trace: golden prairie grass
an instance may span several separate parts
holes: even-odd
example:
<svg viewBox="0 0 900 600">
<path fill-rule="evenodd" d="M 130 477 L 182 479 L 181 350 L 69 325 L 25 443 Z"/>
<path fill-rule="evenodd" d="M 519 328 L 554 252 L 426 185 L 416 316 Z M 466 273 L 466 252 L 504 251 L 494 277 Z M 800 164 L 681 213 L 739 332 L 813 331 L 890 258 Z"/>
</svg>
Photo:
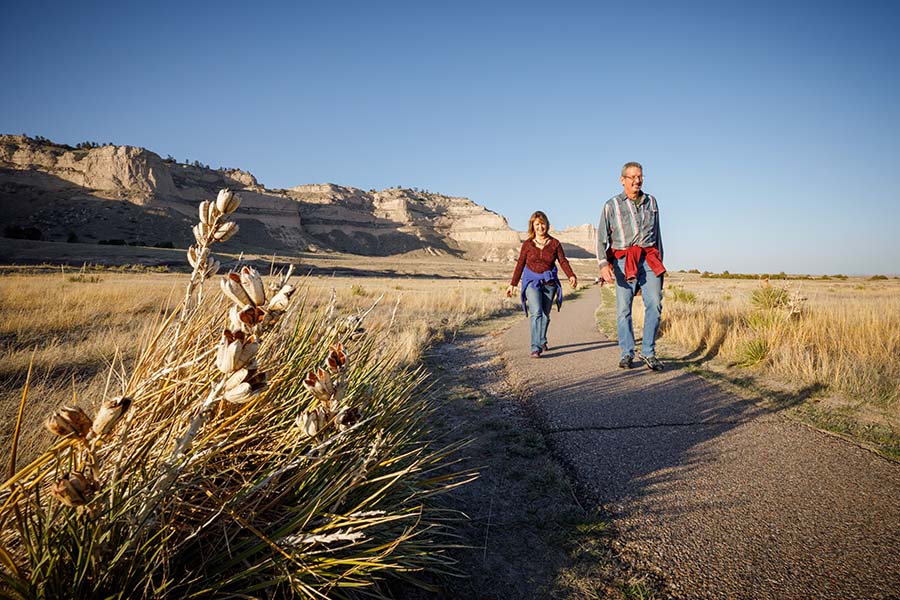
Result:
<svg viewBox="0 0 900 600">
<path fill-rule="evenodd" d="M 127 366 L 134 360 L 138 340 L 172 310 L 189 278 L 186 274 L 130 273 L 100 273 L 98 283 L 73 281 L 72 275 L 57 272 L 31 275 L 9 274 L 0 277 L 0 416 L 13 423 L 29 364 L 34 363 L 26 414 L 41 414 L 49 408 L 72 402 L 76 389 L 79 397 L 100 398 L 107 386 L 108 367 L 115 358 Z M 414 364 L 426 345 L 457 331 L 466 324 L 513 305 L 502 297 L 503 283 L 480 279 L 441 280 L 428 278 L 369 277 L 365 278 L 311 276 L 303 279 L 307 306 L 312 310 L 328 305 L 334 294 L 335 310 L 348 315 L 364 313 L 377 303 L 366 319 L 368 329 L 390 328 L 391 359 L 399 364 Z M 23 431 L 18 454 L 27 458 L 48 444 L 51 436 L 38 425 Z M 11 431 L 0 432 L 1 456 L 9 450 Z M 219 290 L 210 288 L 206 294 L 219 294 Z"/>
<path fill-rule="evenodd" d="M 900 437 L 900 283 L 896 280 L 878 281 L 856 278 L 845 281 L 790 281 L 767 284 L 755 281 L 713 280 L 677 273 L 667 281 L 660 341 L 673 354 L 686 351 L 685 359 L 702 363 L 708 361 L 737 371 L 741 376 L 815 391 L 807 406 L 816 419 L 835 420 L 828 413 L 839 413 L 846 429 L 880 428 L 890 436 Z M 635 306 L 635 327 L 638 332 L 642 321 L 639 300 Z"/>
<path fill-rule="evenodd" d="M 265 279 L 249 265 L 202 283 L 219 267 L 208 248 L 238 231 L 229 216 L 240 200 L 224 189 L 214 203 L 203 201 L 188 258 L 194 269 L 179 303 L 162 311 L 134 285 L 123 298 L 115 285 L 91 276 L 76 280 L 85 287 L 57 297 L 60 310 L 19 293 L 33 284 L 32 294 L 57 287 L 60 281 L 42 276 L 32 281 L 12 280 L 4 309 L 21 322 L 5 332 L 7 348 L 30 345 L 39 379 L 58 384 L 56 371 L 66 370 L 83 378 L 72 382 L 73 395 L 35 397 L 38 387 L 28 385 L 26 423 L 42 422 L 60 438 L 31 457 L 10 461 L 10 477 L 0 485 L 0 590 L 5 597 L 137 598 L 232 597 L 383 597 L 382 581 L 425 569 L 446 570 L 450 515 L 427 501 L 432 495 L 465 483 L 473 474 L 446 470 L 458 445 L 442 445 L 434 428 L 433 407 L 422 369 L 408 364 L 428 340 L 509 304 L 495 287 L 482 281 L 407 285 L 392 277 L 389 291 L 373 280 L 291 279 L 290 272 Z M 36 354 L 50 346 L 101 336 L 116 327 L 127 332 L 102 373 L 85 372 L 76 361 L 86 348 L 69 346 L 75 365 L 57 353 Z M 409 353 L 399 345 L 396 331 L 413 335 Z M 170 279 L 155 279 L 157 291 L 173 289 Z M 22 374 L 12 363 L 5 372 L 21 379 Z M 53 412 L 64 400 L 70 407 Z"/>
</svg>

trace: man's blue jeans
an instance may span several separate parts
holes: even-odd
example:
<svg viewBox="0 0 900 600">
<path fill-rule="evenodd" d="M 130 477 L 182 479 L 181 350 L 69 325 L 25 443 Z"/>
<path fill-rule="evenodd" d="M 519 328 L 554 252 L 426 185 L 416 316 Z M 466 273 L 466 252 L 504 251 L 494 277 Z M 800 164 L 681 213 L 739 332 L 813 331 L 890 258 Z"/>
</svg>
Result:
<svg viewBox="0 0 900 600">
<path fill-rule="evenodd" d="M 647 357 L 655 356 L 655 342 L 659 327 L 662 308 L 662 277 L 657 277 L 647 264 L 645 259 L 641 259 L 638 265 L 636 281 L 626 282 L 624 273 L 625 261 L 624 257 L 614 263 L 616 286 L 617 322 L 618 340 L 622 357 L 634 356 L 635 346 L 632 319 L 632 306 L 637 287 L 640 286 L 645 309 L 641 355 Z"/>
<path fill-rule="evenodd" d="M 556 291 L 556 284 L 546 284 L 536 288 L 530 285 L 525 289 L 525 295 L 530 321 L 531 351 L 542 351 L 543 345 L 547 343 L 547 332 L 550 319 L 550 313 Z"/>
</svg>

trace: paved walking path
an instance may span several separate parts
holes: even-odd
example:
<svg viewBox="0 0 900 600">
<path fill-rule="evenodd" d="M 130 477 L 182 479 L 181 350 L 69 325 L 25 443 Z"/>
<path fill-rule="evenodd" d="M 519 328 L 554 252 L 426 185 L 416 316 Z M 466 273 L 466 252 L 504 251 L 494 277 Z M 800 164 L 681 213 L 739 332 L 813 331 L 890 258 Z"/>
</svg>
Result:
<svg viewBox="0 0 900 600">
<path fill-rule="evenodd" d="M 594 312 L 600 300 L 596 286 L 552 313 L 549 335 L 550 351 L 539 360 L 529 357 L 528 324 L 524 318 L 504 334 L 503 347 L 512 381 L 527 391 L 548 437 L 574 471 L 587 496 L 612 514 L 623 556 L 641 572 L 658 574 L 673 598 L 821 599 L 900 599 L 900 466 L 850 443 L 812 429 L 725 392 L 701 378 L 673 368 L 659 374 L 642 367 L 626 371 L 618 369 L 619 348 L 596 330 Z"/>
</svg>

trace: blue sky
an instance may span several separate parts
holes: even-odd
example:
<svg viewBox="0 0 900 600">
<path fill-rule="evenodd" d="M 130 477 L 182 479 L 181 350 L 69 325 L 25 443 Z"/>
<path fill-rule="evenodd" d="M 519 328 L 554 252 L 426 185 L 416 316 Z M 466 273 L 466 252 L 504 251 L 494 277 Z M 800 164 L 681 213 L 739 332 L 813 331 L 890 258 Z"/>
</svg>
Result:
<svg viewBox="0 0 900 600">
<path fill-rule="evenodd" d="M 400 185 L 467 197 L 507 217 L 512 227 L 523 231 L 531 211 L 543 209 L 557 228 L 597 221 L 602 202 L 621 190 L 618 176 L 622 163 L 635 159 L 645 165 L 645 189 L 659 198 L 667 267 L 716 271 L 812 273 L 900 273 L 900 2 L 543 2 L 246 2 L 60 3 L 36 1 L 5 4 L 0 21 L 0 48 L 5 58 L 0 110 L 0 132 L 39 135 L 71 145 L 86 140 L 147 147 L 160 155 L 249 170 L 270 189 L 325 181 L 367 189 Z"/>
</svg>

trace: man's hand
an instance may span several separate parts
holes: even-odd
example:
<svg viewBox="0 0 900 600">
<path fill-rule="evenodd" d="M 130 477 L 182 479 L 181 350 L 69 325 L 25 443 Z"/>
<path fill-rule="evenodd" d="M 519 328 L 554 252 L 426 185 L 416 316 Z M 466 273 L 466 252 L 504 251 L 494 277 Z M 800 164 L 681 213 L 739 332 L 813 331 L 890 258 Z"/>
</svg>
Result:
<svg viewBox="0 0 900 600">
<path fill-rule="evenodd" d="M 608 263 L 600 269 L 601 286 L 606 283 L 614 284 L 615 278 L 611 264 Z"/>
</svg>

